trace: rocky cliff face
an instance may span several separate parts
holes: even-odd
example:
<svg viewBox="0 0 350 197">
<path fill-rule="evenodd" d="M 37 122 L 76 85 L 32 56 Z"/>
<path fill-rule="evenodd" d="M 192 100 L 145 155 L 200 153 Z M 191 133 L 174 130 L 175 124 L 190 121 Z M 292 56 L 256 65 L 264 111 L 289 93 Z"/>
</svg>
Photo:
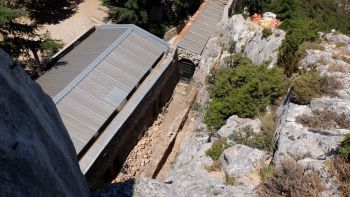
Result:
<svg viewBox="0 0 350 197">
<path fill-rule="evenodd" d="M 88 186 L 79 168 L 74 148 L 67 132 L 50 97 L 44 93 L 38 85 L 29 78 L 19 66 L 15 66 L 9 56 L 0 48 L 0 130 L 1 134 L 0 143 L 0 186 L 1 196 L 89 196 L 89 191 Z"/>
<path fill-rule="evenodd" d="M 314 172 L 319 174 L 326 189 L 321 196 L 339 196 L 337 181 L 331 176 L 327 167 L 326 162 L 334 156 L 345 134 L 350 132 L 348 128 L 344 128 L 343 125 L 338 125 L 328 118 L 324 118 L 321 123 L 327 125 L 327 129 L 314 128 L 303 124 L 297 120 L 300 116 L 304 115 L 316 117 L 315 112 L 322 114 L 329 114 L 334 117 L 344 115 L 347 119 L 350 115 L 350 94 L 349 90 L 350 84 L 350 38 L 344 35 L 336 33 L 332 33 L 320 36 L 322 40 L 320 49 L 311 49 L 307 51 L 307 55 L 300 63 L 300 69 L 306 69 L 315 68 L 324 76 L 333 77 L 341 84 L 335 91 L 336 93 L 332 97 L 328 96 L 313 99 L 309 105 L 298 105 L 290 103 L 281 108 L 281 117 L 278 127 L 276 131 L 277 147 L 273 160 L 276 165 L 279 165 L 283 160 L 292 159 L 298 163 L 305 167 L 305 171 Z"/>
<path fill-rule="evenodd" d="M 230 18 L 224 20 L 217 25 L 220 26 L 216 34 L 220 35 L 221 39 L 226 46 L 224 47 L 230 47 L 226 45 L 228 45 L 232 40 L 236 42 L 235 50 L 242 53 L 249 58 L 256 64 L 261 64 L 265 62 L 269 62 L 269 67 L 273 67 L 277 62 L 278 53 L 278 49 L 285 37 L 285 31 L 277 29 L 272 30 L 272 34 L 264 39 L 262 32 L 262 27 L 250 21 L 244 19 L 243 15 L 235 15 Z"/>
</svg>

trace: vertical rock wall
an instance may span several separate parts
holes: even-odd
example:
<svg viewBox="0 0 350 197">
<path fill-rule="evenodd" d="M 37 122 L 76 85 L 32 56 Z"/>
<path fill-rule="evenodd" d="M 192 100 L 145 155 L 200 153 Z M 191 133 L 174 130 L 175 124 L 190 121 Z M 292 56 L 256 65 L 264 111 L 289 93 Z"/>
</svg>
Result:
<svg viewBox="0 0 350 197">
<path fill-rule="evenodd" d="M 10 57 L 0 48 L 0 155 L 0 188 L 1 196 L 89 196 L 89 191 L 88 186 L 79 168 L 78 163 L 73 145 L 65 128 L 61 120 L 54 104 L 49 96 L 45 94 L 37 84 L 29 78 L 22 68 L 14 65 Z"/>
</svg>

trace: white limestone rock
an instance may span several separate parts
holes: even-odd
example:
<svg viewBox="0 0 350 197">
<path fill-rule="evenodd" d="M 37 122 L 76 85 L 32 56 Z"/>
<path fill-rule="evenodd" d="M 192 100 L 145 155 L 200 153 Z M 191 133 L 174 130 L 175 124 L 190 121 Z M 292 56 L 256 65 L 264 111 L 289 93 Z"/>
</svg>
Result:
<svg viewBox="0 0 350 197">
<path fill-rule="evenodd" d="M 227 137 L 235 132 L 238 132 L 240 128 L 243 128 L 249 126 L 252 128 L 255 133 L 259 133 L 261 130 L 261 124 L 260 120 L 256 119 L 254 120 L 246 118 L 240 118 L 236 115 L 234 115 L 227 119 L 226 124 L 219 129 L 217 133 L 222 137 Z"/>
<path fill-rule="evenodd" d="M 211 164 L 212 162 L 211 158 L 210 158 L 205 155 L 205 151 L 211 147 L 212 143 L 208 143 L 208 136 L 204 137 L 199 137 L 193 136 L 184 148 L 177 160 L 177 161 L 172 171 L 168 174 L 166 178 L 166 182 L 171 182 L 171 186 L 177 191 L 180 196 L 192 197 L 193 196 L 197 197 L 208 196 L 236 196 L 240 197 L 249 196 L 258 196 L 254 191 L 254 187 L 238 185 L 239 186 L 232 186 L 226 185 L 223 177 L 219 177 L 215 175 L 211 174 L 205 170 L 205 166 Z"/>
<path fill-rule="evenodd" d="M 122 183 L 114 184 L 109 185 L 102 189 L 94 193 L 93 196 L 100 197 L 122 196 L 125 197 L 145 197 L 143 196 L 152 197 L 179 197 L 179 196 L 175 190 L 171 188 L 169 184 L 162 183 L 152 179 L 146 178 L 142 178 L 144 179 L 139 179 L 135 180 L 131 179 L 126 181 Z"/>
<path fill-rule="evenodd" d="M 283 41 L 285 37 L 285 33 L 283 30 L 275 29 L 272 35 L 266 38 L 262 38 L 262 34 L 260 32 L 254 35 L 246 44 L 244 48 L 244 54 L 248 57 L 256 64 L 261 64 L 265 62 L 269 62 L 269 68 L 275 67 L 273 66 L 277 64 L 278 54 L 278 50 Z"/>
<path fill-rule="evenodd" d="M 13 63 L 9 56 L 0 48 L 0 129 L 1 133 L 0 144 L 0 186 L 1 196 L 89 196 L 89 190 L 88 185 L 80 170 L 74 148 L 70 138 L 60 118 L 54 103 L 48 95 L 46 95 L 36 83 L 30 79 L 20 66 L 13 66 Z"/>
<path fill-rule="evenodd" d="M 271 159 L 271 155 L 263 151 L 239 144 L 237 144 L 229 148 L 224 151 L 220 158 L 220 161 L 226 174 L 230 175 L 236 178 L 237 184 L 242 184 L 246 186 L 255 187 L 260 184 L 260 180 L 259 171 L 262 166 L 270 163 Z"/>
<path fill-rule="evenodd" d="M 342 136 L 336 135 L 331 136 L 313 132 L 309 131 L 307 127 L 305 127 L 298 122 L 296 122 L 296 117 L 303 114 L 307 115 L 311 115 L 310 107 L 289 103 L 285 112 L 286 116 L 282 117 L 281 121 L 277 128 L 275 136 L 277 143 L 278 148 L 274 155 L 274 163 L 278 165 L 284 160 L 292 158 L 298 161 L 305 158 L 319 159 L 323 160 L 333 155 L 338 146 L 342 139 Z"/>
</svg>

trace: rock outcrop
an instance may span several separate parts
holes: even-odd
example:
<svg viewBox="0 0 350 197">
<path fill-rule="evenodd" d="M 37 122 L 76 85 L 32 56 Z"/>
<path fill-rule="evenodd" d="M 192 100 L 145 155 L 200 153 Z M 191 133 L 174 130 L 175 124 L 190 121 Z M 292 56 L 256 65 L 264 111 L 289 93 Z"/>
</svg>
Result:
<svg viewBox="0 0 350 197">
<path fill-rule="evenodd" d="M 300 63 L 300 69 L 306 69 L 316 68 L 322 76 L 332 77 L 340 83 L 341 87 L 334 89 L 335 94 L 330 97 L 326 95 L 320 98 L 316 98 L 311 101 L 310 105 L 298 105 L 290 103 L 282 107 L 280 121 L 276 131 L 277 147 L 273 160 L 275 165 L 279 165 L 282 160 L 289 159 L 295 160 L 304 167 L 306 171 L 316 172 L 321 178 L 325 187 L 325 191 L 320 195 L 325 196 L 335 196 L 340 195 L 335 178 L 331 176 L 327 167 L 326 161 L 336 154 L 344 135 L 349 132 L 349 124 L 346 129 L 339 126 L 331 127 L 331 122 L 327 123 L 325 119 L 321 120 L 323 124 L 330 124 L 328 129 L 313 128 L 303 124 L 296 118 L 303 115 L 314 116 L 314 112 L 318 111 L 323 114 L 326 113 L 335 114 L 332 116 L 341 116 L 343 113 L 347 119 L 350 114 L 350 94 L 349 90 L 350 84 L 350 37 L 336 33 L 322 35 L 321 48 L 307 50 L 307 55 Z"/>
<path fill-rule="evenodd" d="M 1 133 L 0 144 L 0 186 L 1 196 L 89 196 L 89 192 L 88 185 L 79 168 L 78 163 L 73 145 L 56 109 L 55 105 L 49 96 L 44 93 L 39 86 L 29 78 L 22 68 L 15 65 L 7 54 L 0 48 L 0 129 Z"/>
<path fill-rule="evenodd" d="M 264 151 L 263 151 L 239 144 L 234 145 L 225 150 L 221 156 L 220 160 L 222 164 L 224 172 L 228 175 L 235 177 L 237 183 L 245 186 L 254 188 L 259 185 L 261 181 L 259 176 L 259 172 L 260 168 L 264 165 L 268 165 L 271 160 L 271 156 Z"/>
<path fill-rule="evenodd" d="M 231 46 L 228 46 L 232 40 L 236 42 L 235 47 L 236 52 L 240 52 L 251 59 L 255 64 L 261 64 L 265 62 L 269 62 L 269 67 L 273 67 L 277 62 L 278 50 L 281 44 L 285 37 L 285 32 L 281 30 L 277 29 L 272 30 L 273 35 L 266 37 L 268 38 L 263 38 L 262 32 L 262 28 L 256 24 L 252 22 L 247 20 L 241 15 L 235 15 L 230 18 L 224 20 L 218 24 L 218 29 L 216 33 L 223 41 L 225 48 L 229 48 Z"/>
<path fill-rule="evenodd" d="M 234 115 L 227 119 L 226 124 L 221 127 L 218 131 L 218 134 L 222 137 L 227 137 L 240 129 L 244 128 L 245 127 L 251 127 L 255 133 L 259 133 L 261 130 L 261 121 L 257 119 L 255 120 L 254 120 L 247 118 L 240 118 L 236 115 Z"/>
</svg>

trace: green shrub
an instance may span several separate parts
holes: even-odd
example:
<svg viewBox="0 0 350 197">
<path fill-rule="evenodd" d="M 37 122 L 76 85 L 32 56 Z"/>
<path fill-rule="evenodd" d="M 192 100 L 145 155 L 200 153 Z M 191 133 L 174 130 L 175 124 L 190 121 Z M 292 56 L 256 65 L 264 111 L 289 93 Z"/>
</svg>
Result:
<svg viewBox="0 0 350 197">
<path fill-rule="evenodd" d="M 344 139 L 341 144 L 341 147 L 339 148 L 339 152 L 345 159 L 350 160 L 350 134 L 346 134 Z"/>
<path fill-rule="evenodd" d="M 225 181 L 227 185 L 229 185 L 234 186 L 236 183 L 236 178 L 234 176 L 230 175 L 227 175 L 226 173 L 225 177 Z"/>
<path fill-rule="evenodd" d="M 281 28 L 287 32 L 286 36 L 279 50 L 278 65 L 284 69 L 286 74 L 289 76 L 298 71 L 297 65 L 301 57 L 299 52 L 297 53 L 301 44 L 305 42 L 313 42 L 318 37 L 316 33 L 320 31 L 324 32 L 328 32 L 332 29 L 337 29 L 344 33 L 350 33 L 350 15 L 346 9 L 346 6 L 339 6 L 339 1 L 319 0 L 310 0 L 306 1 L 302 0 L 274 0 L 267 3 L 263 4 L 262 9 L 266 11 L 271 11 L 277 14 L 277 17 L 283 20 Z"/>
<path fill-rule="evenodd" d="M 262 38 L 267 38 L 269 37 L 274 33 L 270 30 L 272 29 L 266 28 L 265 27 L 262 31 Z"/>
<path fill-rule="evenodd" d="M 310 71 L 303 73 L 294 79 L 291 85 L 293 91 L 291 96 L 292 102 L 296 103 L 297 104 L 309 104 L 310 102 L 313 98 L 317 98 L 325 94 L 331 96 L 335 96 L 336 94 L 335 90 L 339 89 L 343 86 L 342 85 L 336 78 L 332 77 L 321 77 L 319 72 L 317 71 Z"/>
<path fill-rule="evenodd" d="M 317 41 L 313 42 L 308 41 L 304 42 L 299 46 L 297 53 L 296 51 L 296 57 L 298 57 L 300 59 L 304 58 L 306 55 L 306 51 L 311 49 L 315 50 L 319 50 L 321 51 L 325 50 L 324 46 L 319 42 Z"/>
<path fill-rule="evenodd" d="M 252 64 L 245 61 L 240 61 L 236 68 L 226 68 L 212 74 L 209 80 L 208 89 L 210 95 L 212 99 L 212 101 L 205 115 L 205 121 L 209 128 L 213 130 L 219 129 L 229 117 L 235 114 L 243 118 L 253 118 L 260 112 L 264 112 L 269 104 L 277 99 L 282 94 L 283 88 L 283 73 L 279 68 L 269 69 L 265 66 Z"/>
<path fill-rule="evenodd" d="M 212 147 L 206 151 L 206 155 L 210 157 L 215 161 L 219 159 L 222 153 L 228 146 L 226 140 L 226 138 L 221 138 L 219 139 L 213 143 Z"/>
<path fill-rule="evenodd" d="M 274 136 L 273 138 L 274 131 L 262 131 L 259 133 L 254 133 L 252 127 L 251 129 L 251 125 L 246 127 L 242 128 L 237 131 L 233 132 L 234 133 L 228 137 L 236 143 L 241 144 L 248 146 L 252 148 L 255 148 L 260 150 L 273 151 L 274 145 Z"/>
<path fill-rule="evenodd" d="M 269 178 L 273 176 L 274 171 L 274 167 L 271 165 L 263 165 L 260 169 L 259 174 L 260 178 L 262 181 L 266 181 Z"/>
<path fill-rule="evenodd" d="M 237 54 L 233 54 L 225 58 L 225 61 L 228 66 L 233 68 L 238 66 L 239 65 L 241 66 L 248 65 L 252 64 L 252 61 L 248 58 L 244 56 L 240 53 L 235 53 Z"/>
<path fill-rule="evenodd" d="M 229 44 L 230 44 L 229 47 L 229 51 L 230 53 L 234 53 L 235 51 L 237 42 L 233 40 L 231 40 Z"/>
<path fill-rule="evenodd" d="M 323 91 L 322 82 L 322 78 L 319 73 L 319 72 L 315 71 L 311 71 L 302 74 L 294 79 L 294 80 L 291 85 L 293 91 L 292 92 L 291 98 L 293 103 L 300 104 L 309 104 L 312 99 L 316 98 L 321 96 Z"/>
<path fill-rule="evenodd" d="M 311 41 L 311 42 L 315 41 L 317 37 L 317 33 L 316 22 L 310 19 L 297 19 L 293 20 L 288 20 L 284 22 L 282 26 L 287 32 L 286 36 L 282 43 L 281 48 L 280 46 L 279 51 L 277 65 L 282 68 L 283 68 L 285 73 L 289 76 L 298 71 L 298 64 L 301 56 L 297 54 L 300 45 L 306 41 Z"/>
</svg>

